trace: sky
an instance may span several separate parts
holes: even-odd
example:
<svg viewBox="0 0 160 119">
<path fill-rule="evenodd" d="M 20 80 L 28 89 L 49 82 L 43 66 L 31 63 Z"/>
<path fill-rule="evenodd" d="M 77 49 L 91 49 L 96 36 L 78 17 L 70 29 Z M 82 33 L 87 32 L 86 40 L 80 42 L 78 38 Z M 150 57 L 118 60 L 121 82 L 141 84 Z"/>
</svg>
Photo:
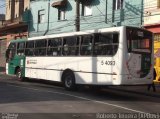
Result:
<svg viewBox="0 0 160 119">
<path fill-rule="evenodd" d="M 5 9 L 6 5 L 5 4 L 5 0 L 0 0 L 0 14 L 5 14 Z"/>
</svg>

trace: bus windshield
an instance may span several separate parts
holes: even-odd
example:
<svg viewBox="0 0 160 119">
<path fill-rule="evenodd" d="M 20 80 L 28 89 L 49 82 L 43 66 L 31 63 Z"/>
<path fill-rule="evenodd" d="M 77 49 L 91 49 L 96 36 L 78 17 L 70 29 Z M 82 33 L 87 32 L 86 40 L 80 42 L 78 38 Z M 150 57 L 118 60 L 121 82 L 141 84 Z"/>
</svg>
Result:
<svg viewBox="0 0 160 119">
<path fill-rule="evenodd" d="M 6 51 L 6 62 L 7 62 L 13 58 L 16 53 L 16 43 L 10 43 L 10 44 L 7 50 Z"/>
<path fill-rule="evenodd" d="M 144 30 L 134 29 L 127 29 L 127 34 L 128 50 L 130 52 L 146 52 L 151 53 L 152 45 L 152 33 Z"/>
</svg>

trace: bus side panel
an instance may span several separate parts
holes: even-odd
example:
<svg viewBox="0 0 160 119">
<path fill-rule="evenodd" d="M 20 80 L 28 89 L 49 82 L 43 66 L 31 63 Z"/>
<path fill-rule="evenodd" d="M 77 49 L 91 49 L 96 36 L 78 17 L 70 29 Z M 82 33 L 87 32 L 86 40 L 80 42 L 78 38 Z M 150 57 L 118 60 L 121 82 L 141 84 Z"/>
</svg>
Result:
<svg viewBox="0 0 160 119">
<path fill-rule="evenodd" d="M 26 57 L 26 77 L 38 79 L 42 79 L 56 81 L 60 81 L 60 70 L 58 66 L 59 65 L 58 62 L 55 62 L 60 60 L 58 60 L 54 57 Z"/>
<path fill-rule="evenodd" d="M 76 74 L 76 82 L 79 84 L 86 84 L 101 85 L 112 84 L 112 80 L 111 79 L 112 77 L 111 66 L 107 66 L 105 63 L 106 61 L 106 57 L 81 57 L 77 58 L 77 68 L 79 72 L 74 73 Z M 68 64 L 69 67 L 72 64 Z M 104 62 L 102 65 L 102 61 Z M 76 70 L 76 66 L 75 69 L 73 70 Z"/>
<path fill-rule="evenodd" d="M 8 62 L 8 74 L 14 75 L 16 72 L 16 68 L 18 68 L 18 67 L 22 69 L 22 76 L 25 76 L 24 71 L 25 73 L 24 69 L 25 65 L 25 57 L 23 56 L 19 56 L 17 55 L 13 57 L 13 59 Z"/>
<path fill-rule="evenodd" d="M 26 60 L 26 77 L 27 77 L 50 80 L 55 81 L 61 81 L 61 76 L 63 71 L 67 69 L 71 69 L 74 73 L 76 78 L 76 83 L 79 84 L 90 84 L 107 85 L 105 84 L 111 85 L 113 81 L 112 78 L 116 76 L 113 75 L 113 72 L 119 72 L 117 71 L 118 67 L 117 62 L 116 62 L 115 66 L 112 66 L 105 64 L 102 65 L 102 61 L 106 63 L 108 61 L 112 61 L 113 59 L 114 58 L 98 57 L 100 58 L 94 57 L 50 57 L 33 57 L 31 58 L 27 57 Z M 115 80 L 118 81 L 118 83 L 116 82 L 118 85 L 119 83 L 118 78 Z"/>
</svg>

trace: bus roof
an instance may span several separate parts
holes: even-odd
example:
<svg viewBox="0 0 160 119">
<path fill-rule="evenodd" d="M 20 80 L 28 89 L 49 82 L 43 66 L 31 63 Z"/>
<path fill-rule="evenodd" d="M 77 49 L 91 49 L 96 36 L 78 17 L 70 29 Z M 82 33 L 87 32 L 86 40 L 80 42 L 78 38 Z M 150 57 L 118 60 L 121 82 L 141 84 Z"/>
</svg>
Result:
<svg viewBox="0 0 160 119">
<path fill-rule="evenodd" d="M 35 40 L 46 39 L 55 38 L 64 37 L 71 36 L 82 35 L 86 35 L 94 33 L 106 32 L 106 31 L 110 32 L 111 31 L 115 32 L 120 31 L 120 29 L 124 28 L 126 26 L 122 26 L 118 27 L 112 27 L 99 29 L 95 29 L 83 31 L 81 31 L 75 32 L 77 31 L 71 32 L 61 33 L 48 35 L 42 36 L 40 36 L 28 38 L 28 40 Z"/>
<path fill-rule="evenodd" d="M 129 28 L 142 29 L 142 28 L 130 26 L 120 26 L 116 27 L 111 27 L 99 29 L 88 30 L 84 31 L 74 32 L 70 32 L 62 33 L 47 35 L 43 36 L 39 36 L 28 38 L 28 40 L 36 40 L 45 39 L 56 38 L 63 37 L 72 36 L 81 35 L 85 35 L 95 33 L 111 32 L 117 32 L 124 28 Z"/>
<path fill-rule="evenodd" d="M 22 42 L 26 41 L 28 39 L 15 39 L 17 40 L 12 40 L 10 41 L 11 43 Z"/>
</svg>

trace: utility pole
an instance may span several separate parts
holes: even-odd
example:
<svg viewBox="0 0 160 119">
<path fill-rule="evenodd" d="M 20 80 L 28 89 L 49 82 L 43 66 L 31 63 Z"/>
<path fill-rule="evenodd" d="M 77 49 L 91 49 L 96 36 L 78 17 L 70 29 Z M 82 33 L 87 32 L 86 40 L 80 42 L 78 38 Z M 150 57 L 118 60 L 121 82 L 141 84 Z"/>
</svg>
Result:
<svg viewBox="0 0 160 119">
<path fill-rule="evenodd" d="M 44 36 L 48 33 L 49 29 L 49 27 L 50 23 L 49 25 L 50 19 L 50 0 L 48 0 L 48 21 L 47 28 L 44 34 L 43 33 Z"/>
<path fill-rule="evenodd" d="M 80 0 L 76 0 L 76 14 L 75 27 L 76 31 L 80 31 Z"/>
</svg>

